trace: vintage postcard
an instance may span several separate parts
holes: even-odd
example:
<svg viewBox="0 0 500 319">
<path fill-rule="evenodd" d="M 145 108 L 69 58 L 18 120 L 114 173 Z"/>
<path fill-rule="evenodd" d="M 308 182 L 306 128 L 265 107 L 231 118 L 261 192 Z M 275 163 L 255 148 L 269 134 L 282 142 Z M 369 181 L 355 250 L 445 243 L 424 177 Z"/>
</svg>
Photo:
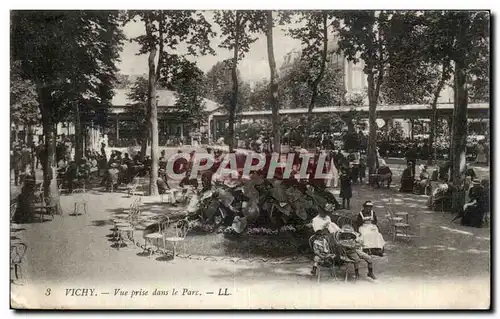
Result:
<svg viewBox="0 0 500 319">
<path fill-rule="evenodd" d="M 490 11 L 306 10 L 157 10 L 11 11 L 10 20 L 10 262 L 11 308 L 20 309 L 487 309 L 491 308 L 490 156 Z"/>
</svg>

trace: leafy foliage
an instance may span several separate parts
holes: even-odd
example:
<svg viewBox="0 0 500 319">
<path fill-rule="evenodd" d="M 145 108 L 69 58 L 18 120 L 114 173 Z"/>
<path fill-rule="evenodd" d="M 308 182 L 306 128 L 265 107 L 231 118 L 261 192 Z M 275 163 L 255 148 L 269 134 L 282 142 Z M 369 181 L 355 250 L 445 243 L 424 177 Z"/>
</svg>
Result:
<svg viewBox="0 0 500 319">
<path fill-rule="evenodd" d="M 323 79 L 327 65 L 328 55 L 328 36 L 330 32 L 334 31 L 338 24 L 333 11 L 320 10 L 322 11 L 303 11 L 298 16 L 298 22 L 304 25 L 294 29 L 289 29 L 289 33 L 293 38 L 301 40 L 303 46 L 302 50 L 301 59 L 305 65 L 305 69 L 302 70 L 305 76 L 300 80 L 305 80 L 310 91 L 310 99 L 308 104 L 308 122 L 312 124 L 312 111 L 316 104 L 318 96 L 319 85 Z M 308 128 L 306 125 L 306 145 L 307 147 L 309 137 Z"/>
<path fill-rule="evenodd" d="M 315 188 L 304 181 L 300 182 L 283 181 L 278 179 L 266 180 L 254 173 L 250 179 L 232 186 L 220 184 L 204 190 L 198 195 L 191 198 L 190 206 L 197 208 L 190 210 L 190 219 L 198 219 L 204 224 L 215 225 L 214 230 L 221 226 L 234 226 L 234 219 L 240 220 L 244 219 L 243 223 L 239 222 L 235 233 L 241 233 L 244 227 L 269 227 L 273 229 L 278 229 L 288 225 L 303 225 L 307 223 L 321 210 L 332 211 L 337 208 L 332 194 L 320 189 Z"/>
<path fill-rule="evenodd" d="M 37 99 L 38 99 L 35 85 L 29 80 L 22 79 L 19 73 L 19 63 L 15 63 L 11 70 L 10 81 L 10 92 L 11 114 L 11 121 L 16 124 L 33 125 L 39 123 L 40 119 L 40 113 Z"/>
<path fill-rule="evenodd" d="M 228 113 L 231 107 L 232 89 L 231 60 L 223 60 L 225 61 L 220 61 L 213 65 L 211 69 L 206 74 L 205 80 L 206 98 L 210 99 L 222 105 Z M 250 89 L 250 85 L 242 80 L 239 70 L 237 70 L 238 86 L 238 101 L 236 113 L 247 110 L 251 104 L 249 103 Z"/>
<path fill-rule="evenodd" d="M 137 132 L 143 132 L 144 130 L 148 130 L 147 115 L 148 84 L 148 80 L 143 77 L 138 77 L 135 82 L 132 86 L 127 94 L 129 100 L 133 101 L 133 103 L 126 105 L 127 112 L 129 112 L 134 120 L 132 129 Z"/>
<path fill-rule="evenodd" d="M 310 102 L 312 93 L 310 88 L 307 83 L 310 77 L 310 72 L 306 62 L 299 58 L 293 61 L 291 66 L 280 77 L 278 81 L 278 94 L 282 107 L 286 109 L 301 108 L 307 107 Z M 318 93 L 314 103 L 318 107 L 323 107 L 341 105 L 345 90 L 343 79 L 343 72 L 338 64 L 328 63 L 322 79 L 318 86 Z M 249 97 L 249 105 L 255 110 L 261 110 L 270 109 L 267 102 L 269 91 L 269 82 L 268 84 L 268 80 L 257 82 L 254 90 Z"/>
<path fill-rule="evenodd" d="M 206 120 L 207 115 L 204 110 L 205 104 L 204 97 L 206 94 L 206 86 L 204 73 L 197 67 L 195 63 L 189 61 L 183 57 L 175 56 L 170 57 L 169 68 L 162 70 L 162 77 L 160 83 L 164 83 L 170 89 L 175 91 L 176 101 L 173 111 L 180 115 L 177 121 L 185 123 L 195 124 Z"/>
<path fill-rule="evenodd" d="M 112 97 L 112 84 L 115 79 L 115 62 L 118 58 L 121 44 L 124 38 L 123 34 L 118 28 L 118 12 L 114 11 L 13 11 L 11 29 L 13 42 L 12 53 L 14 60 L 18 60 L 22 71 L 21 76 L 32 81 L 36 85 L 40 101 L 39 106 L 43 112 L 44 107 L 50 108 L 52 118 L 54 122 L 65 120 L 76 101 L 84 107 L 81 111 L 90 115 L 101 115 L 105 111 L 100 107 L 108 105 Z"/>
<path fill-rule="evenodd" d="M 233 51 L 233 56 L 230 61 L 232 86 L 229 113 L 229 122 L 228 139 L 230 151 L 234 148 L 235 144 L 234 135 L 234 129 L 235 115 L 238 109 L 239 100 L 238 102 L 239 83 L 237 71 L 238 61 L 242 59 L 249 50 L 250 44 L 257 40 L 255 34 L 265 29 L 266 17 L 264 13 L 260 11 L 223 10 L 225 11 L 216 11 L 214 15 L 214 20 L 220 27 L 223 40 L 218 46 Z"/>
<path fill-rule="evenodd" d="M 11 11 L 11 61 L 18 61 L 20 68 L 20 77 L 33 83 L 36 87 L 38 106 L 41 112 L 46 149 L 43 153 L 44 161 L 44 196 L 57 199 L 57 187 L 49 182 L 53 180 L 54 154 L 54 146 L 53 125 L 66 119 L 71 115 L 81 116 L 80 111 L 87 118 L 94 117 L 98 122 L 105 119 L 105 109 L 112 97 L 112 87 L 117 69 L 115 65 L 119 54 L 124 37 L 122 32 L 118 27 L 118 11 L 29 11 L 25 11 Z"/>
</svg>

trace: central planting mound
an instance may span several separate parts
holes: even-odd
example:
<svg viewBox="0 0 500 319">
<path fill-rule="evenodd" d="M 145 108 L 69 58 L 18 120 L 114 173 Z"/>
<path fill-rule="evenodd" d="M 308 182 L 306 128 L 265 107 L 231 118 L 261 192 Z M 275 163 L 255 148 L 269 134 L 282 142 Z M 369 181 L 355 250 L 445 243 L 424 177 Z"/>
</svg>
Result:
<svg viewBox="0 0 500 319">
<path fill-rule="evenodd" d="M 216 184 L 206 183 L 203 189 L 190 198 L 187 208 L 187 219 L 191 229 L 183 244 L 183 249 L 187 254 L 211 256 L 223 256 L 245 258 L 253 256 L 272 257 L 283 257 L 303 254 L 308 251 L 308 239 L 313 234 L 310 224 L 311 219 L 322 210 L 330 214 L 339 208 L 339 204 L 332 194 L 316 183 L 307 181 L 287 180 L 274 179 L 270 180 L 265 179 L 260 175 L 254 172 L 249 180 L 235 181 L 230 184 Z M 351 224 L 351 217 L 334 214 L 331 219 L 341 226 L 345 224 Z"/>
</svg>

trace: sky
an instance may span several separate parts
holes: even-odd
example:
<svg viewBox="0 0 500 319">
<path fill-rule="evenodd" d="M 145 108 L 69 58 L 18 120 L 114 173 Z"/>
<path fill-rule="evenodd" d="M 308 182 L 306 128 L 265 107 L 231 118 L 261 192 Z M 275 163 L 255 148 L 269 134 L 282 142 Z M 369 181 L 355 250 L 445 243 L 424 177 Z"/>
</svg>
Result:
<svg viewBox="0 0 500 319">
<path fill-rule="evenodd" d="M 270 75 L 267 53 L 267 43 L 265 35 L 263 34 L 258 36 L 258 40 L 251 45 L 249 53 L 239 63 L 239 68 L 243 81 L 254 82 L 265 78 L 268 79 Z M 139 49 L 139 45 L 134 42 L 125 41 L 121 57 L 121 61 L 118 65 L 121 72 L 128 75 L 147 74 L 147 55 L 136 55 Z M 275 57 L 278 68 L 280 67 L 286 54 L 293 50 L 300 49 L 301 44 L 299 40 L 292 39 L 290 36 L 286 36 L 286 31 L 283 30 L 284 26 L 275 26 L 273 29 L 274 49 Z M 218 45 L 222 40 L 219 34 L 211 40 L 211 45 L 215 52 L 215 56 L 200 56 L 192 59 L 202 71 L 207 72 L 216 62 L 232 57 L 232 52 L 226 49 L 219 48 Z M 145 33 L 145 28 L 143 22 L 138 21 L 127 24 L 123 29 L 125 34 L 129 39 Z M 212 23 L 213 31 L 219 33 L 219 29 L 212 19 L 212 11 L 206 11 L 205 15 L 208 21 Z"/>
</svg>

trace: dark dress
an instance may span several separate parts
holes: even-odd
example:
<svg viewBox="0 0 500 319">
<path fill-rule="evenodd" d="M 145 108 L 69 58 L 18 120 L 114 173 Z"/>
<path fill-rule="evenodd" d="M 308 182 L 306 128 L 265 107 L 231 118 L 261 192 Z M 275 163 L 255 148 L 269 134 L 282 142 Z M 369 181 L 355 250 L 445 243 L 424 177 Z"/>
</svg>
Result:
<svg viewBox="0 0 500 319">
<path fill-rule="evenodd" d="M 485 197 L 484 194 L 484 190 L 482 186 L 473 187 L 470 191 L 469 196 L 472 201 L 476 200 L 476 203 L 472 205 L 467 207 L 463 213 L 463 216 L 460 223 L 464 226 L 478 227 L 482 227 L 484 214 L 485 214 L 485 205 L 484 201 Z"/>
<path fill-rule="evenodd" d="M 25 183 L 20 194 L 17 198 L 17 206 L 16 211 L 13 217 L 13 221 L 17 223 L 24 223 L 32 221 L 34 218 L 34 211 L 33 204 L 35 200 L 35 183 L 34 179 L 30 178 L 25 180 Z"/>
<path fill-rule="evenodd" d="M 406 168 L 403 172 L 401 179 L 401 185 L 400 192 L 404 192 L 408 193 L 409 192 L 413 192 L 414 178 L 414 174 L 413 176 L 411 168 Z"/>
<path fill-rule="evenodd" d="M 342 198 L 349 199 L 352 197 L 352 192 L 351 181 L 350 176 L 346 174 L 342 174 L 340 177 L 340 192 L 339 196 Z"/>
</svg>

